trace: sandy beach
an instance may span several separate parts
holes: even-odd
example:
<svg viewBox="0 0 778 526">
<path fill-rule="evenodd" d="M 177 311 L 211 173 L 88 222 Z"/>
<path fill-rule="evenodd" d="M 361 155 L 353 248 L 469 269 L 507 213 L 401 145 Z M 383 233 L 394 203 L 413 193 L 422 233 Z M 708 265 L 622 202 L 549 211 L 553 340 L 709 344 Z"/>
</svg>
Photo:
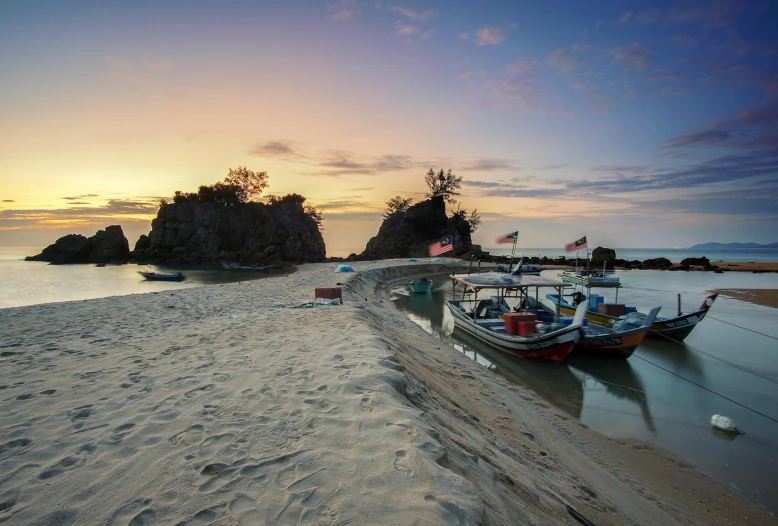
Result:
<svg viewBox="0 0 778 526">
<path fill-rule="evenodd" d="M 566 507 L 572 507 L 595 524 L 778 524 L 777 520 L 666 450 L 639 441 L 610 439 L 591 430 L 530 392 L 487 371 L 417 326 L 392 306 L 387 289 L 411 276 L 446 272 L 446 267 L 383 261 L 354 263 L 354 274 L 336 274 L 332 263 L 303 265 L 293 274 L 260 280 L 179 290 L 0 310 L 0 522 L 23 524 L 579 524 Z M 316 287 L 333 286 L 343 282 L 344 305 L 292 308 L 312 299 Z"/>
<path fill-rule="evenodd" d="M 778 308 L 778 290 L 774 289 L 714 289 L 713 292 L 728 296 L 739 300 L 775 308 Z"/>
</svg>

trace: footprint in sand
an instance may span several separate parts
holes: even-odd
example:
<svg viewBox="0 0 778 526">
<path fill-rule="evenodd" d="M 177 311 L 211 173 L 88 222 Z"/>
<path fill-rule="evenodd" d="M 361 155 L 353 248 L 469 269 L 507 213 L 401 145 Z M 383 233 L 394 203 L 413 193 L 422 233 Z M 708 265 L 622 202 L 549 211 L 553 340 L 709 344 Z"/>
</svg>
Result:
<svg viewBox="0 0 778 526">
<path fill-rule="evenodd" d="M 315 410 L 321 412 L 327 413 L 334 412 L 338 410 L 338 405 L 330 404 L 327 400 L 320 398 L 304 399 L 303 402 L 311 406 Z"/>
<path fill-rule="evenodd" d="M 23 448 L 28 446 L 33 443 L 33 440 L 26 438 L 21 438 L 10 441 L 0 445 L 0 455 L 12 449 Z"/>
<path fill-rule="evenodd" d="M 141 526 L 152 525 L 156 523 L 156 513 L 154 509 L 150 507 L 153 501 L 151 498 L 147 499 L 139 498 L 123 506 L 116 511 L 111 518 L 110 524 L 114 526 L 124 526 L 128 525 L 137 526 Z"/>
<path fill-rule="evenodd" d="M 360 410 L 367 412 L 371 412 L 373 411 L 371 398 L 368 396 L 364 396 L 363 398 L 362 396 L 359 406 Z"/>
<path fill-rule="evenodd" d="M 255 500 L 243 494 L 239 494 L 236 498 L 229 502 L 227 507 L 230 514 L 240 526 L 247 525 L 261 524 L 265 522 L 263 515 L 259 512 L 257 504 Z"/>
<path fill-rule="evenodd" d="M 90 404 L 88 405 L 80 406 L 75 408 L 67 413 L 71 418 L 69 419 L 73 422 L 83 419 L 87 418 L 91 415 L 93 406 Z"/>
<path fill-rule="evenodd" d="M 192 444 L 199 443 L 202 441 L 202 437 L 205 431 L 205 427 L 199 424 L 195 424 L 183 431 L 176 434 L 168 439 L 175 444 L 181 443 Z"/>
<path fill-rule="evenodd" d="M 395 470 L 403 473 L 407 477 L 413 477 L 414 471 L 410 466 L 407 459 L 408 455 L 407 451 L 403 450 L 397 450 L 395 453 L 395 458 L 393 464 Z"/>
</svg>

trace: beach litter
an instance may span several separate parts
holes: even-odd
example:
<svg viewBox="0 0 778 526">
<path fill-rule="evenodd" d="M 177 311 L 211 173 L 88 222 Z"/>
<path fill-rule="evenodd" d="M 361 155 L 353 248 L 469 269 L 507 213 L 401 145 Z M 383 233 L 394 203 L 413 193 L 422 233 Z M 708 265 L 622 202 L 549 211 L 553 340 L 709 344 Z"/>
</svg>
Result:
<svg viewBox="0 0 778 526">
<path fill-rule="evenodd" d="M 228 313 L 228 318 L 231 319 L 235 319 L 235 315 L 230 313 L 229 315 Z"/>
<path fill-rule="evenodd" d="M 339 305 L 342 303 L 340 298 L 325 298 L 317 297 L 314 303 L 318 305 Z"/>
<path fill-rule="evenodd" d="M 719 429 L 726 432 L 740 434 L 745 434 L 745 432 L 740 431 L 736 426 L 736 424 L 734 420 L 728 417 L 718 414 L 714 414 L 711 418 L 711 425 L 715 428 Z"/>
<path fill-rule="evenodd" d="M 346 265 L 340 264 L 342 265 L 338 265 L 335 271 L 337 273 L 350 272 L 354 272 L 354 268 L 350 265 Z"/>
<path fill-rule="evenodd" d="M 409 258 L 405 261 L 410 262 L 418 262 L 419 260 L 415 258 Z"/>
</svg>

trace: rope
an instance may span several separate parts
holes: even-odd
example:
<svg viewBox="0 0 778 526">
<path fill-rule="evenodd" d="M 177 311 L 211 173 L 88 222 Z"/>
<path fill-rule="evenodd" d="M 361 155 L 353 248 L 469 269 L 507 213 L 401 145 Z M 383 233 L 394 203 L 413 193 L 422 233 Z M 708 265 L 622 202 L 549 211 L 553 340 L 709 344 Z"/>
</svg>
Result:
<svg viewBox="0 0 778 526">
<path fill-rule="evenodd" d="M 679 378 L 688 382 L 702 389 L 720 397 L 732 403 L 770 420 L 778 424 L 778 419 L 772 417 L 738 402 L 691 380 L 680 375 L 651 361 L 636 354 L 632 354 L 637 358 L 642 360 Z"/>
<path fill-rule="evenodd" d="M 712 316 L 708 315 L 707 317 L 728 325 L 750 332 L 766 337 L 771 339 L 778 340 L 778 337 L 759 332 L 739 325 L 716 318 Z"/>
</svg>

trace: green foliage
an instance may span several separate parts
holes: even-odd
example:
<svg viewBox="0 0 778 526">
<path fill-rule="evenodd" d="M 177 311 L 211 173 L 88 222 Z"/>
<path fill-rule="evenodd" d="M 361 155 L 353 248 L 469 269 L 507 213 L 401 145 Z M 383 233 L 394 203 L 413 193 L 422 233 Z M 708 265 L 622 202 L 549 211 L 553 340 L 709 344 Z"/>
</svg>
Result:
<svg viewBox="0 0 778 526">
<path fill-rule="evenodd" d="M 288 203 L 293 203 L 297 202 L 301 204 L 305 203 L 306 199 L 303 195 L 292 193 L 284 196 L 268 195 L 266 199 L 267 204 L 271 206 L 277 206 L 282 205 Z"/>
<path fill-rule="evenodd" d="M 411 205 L 413 201 L 413 198 L 403 198 L 399 195 L 392 198 L 386 202 L 387 207 L 383 214 L 383 218 L 387 219 L 393 215 L 398 212 L 403 212 L 407 210 Z"/>
<path fill-rule="evenodd" d="M 470 212 L 458 206 L 457 210 L 453 212 L 452 217 L 458 221 L 463 221 L 468 223 L 470 232 L 471 234 L 475 232 L 478 228 L 482 222 L 480 213 L 478 213 L 476 208 Z"/>
<path fill-rule="evenodd" d="M 268 177 L 267 172 L 256 172 L 249 170 L 245 167 L 239 167 L 235 169 L 230 168 L 227 176 L 224 181 L 225 185 L 236 189 L 236 195 L 240 203 L 247 203 L 252 197 L 260 195 L 268 185 L 267 181 Z"/>
<path fill-rule="evenodd" d="M 461 195 L 457 191 L 461 185 L 462 177 L 455 176 L 450 168 L 447 173 L 442 169 L 437 173 L 431 168 L 425 177 L 425 182 L 430 189 L 430 192 L 426 194 L 426 197 L 441 197 L 447 202 L 451 204 L 456 202 L 454 196 Z"/>
</svg>

